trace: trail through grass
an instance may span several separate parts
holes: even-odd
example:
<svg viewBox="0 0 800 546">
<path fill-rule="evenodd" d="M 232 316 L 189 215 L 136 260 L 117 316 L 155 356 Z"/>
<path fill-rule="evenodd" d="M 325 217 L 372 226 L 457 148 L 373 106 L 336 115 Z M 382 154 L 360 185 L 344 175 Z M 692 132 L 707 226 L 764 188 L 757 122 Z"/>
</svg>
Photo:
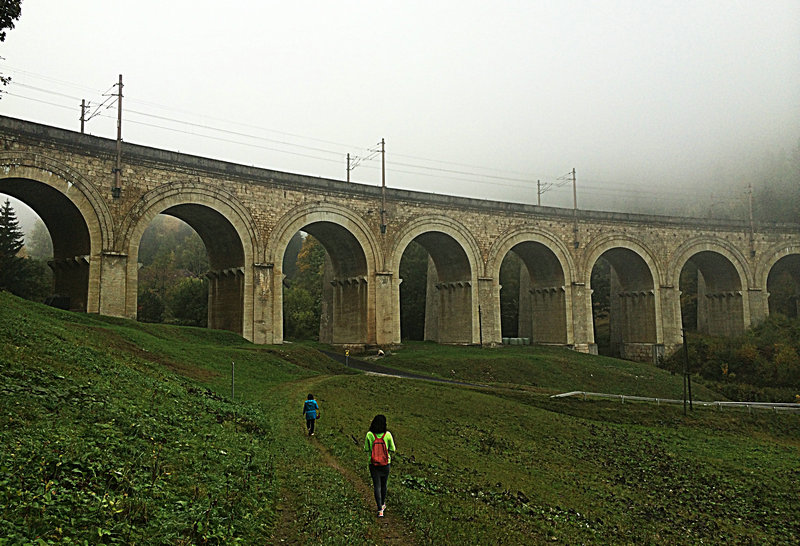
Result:
<svg viewBox="0 0 800 546">
<path fill-rule="evenodd" d="M 685 417 L 679 407 L 548 398 L 549 393 L 574 389 L 668 397 L 680 390 L 680 378 L 650 366 L 549 349 L 527 348 L 494 350 L 413 345 L 386 358 L 381 363 L 422 374 L 488 384 L 486 389 L 360 374 L 344 368 L 304 343 L 258 348 L 229 333 L 153 325 L 54 310 L 0 293 L 0 514 L 0 543 L 243 543 L 344 544 L 733 543 L 794 544 L 800 542 L 800 526 L 796 513 L 800 476 L 800 415 L 747 412 L 743 410 L 696 410 Z M 398 446 L 389 483 L 387 519 L 376 521 L 362 441 L 374 414 L 385 413 Z M 300 408 L 309 391 L 314 393 L 323 411 L 316 436 L 307 438 Z M 236 401 L 230 401 L 230 362 L 236 362 Z"/>
</svg>

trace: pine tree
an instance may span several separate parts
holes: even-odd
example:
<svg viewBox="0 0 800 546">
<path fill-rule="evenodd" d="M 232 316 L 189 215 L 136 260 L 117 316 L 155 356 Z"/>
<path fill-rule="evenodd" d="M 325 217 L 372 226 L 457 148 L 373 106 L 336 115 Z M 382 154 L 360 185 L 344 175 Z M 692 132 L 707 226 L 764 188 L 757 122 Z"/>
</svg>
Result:
<svg viewBox="0 0 800 546">
<path fill-rule="evenodd" d="M 25 273 L 27 269 L 24 258 L 17 256 L 24 244 L 24 236 L 9 200 L 6 200 L 0 212 L 0 289 L 8 290 L 14 293 L 18 292 L 25 278 Z"/>
</svg>

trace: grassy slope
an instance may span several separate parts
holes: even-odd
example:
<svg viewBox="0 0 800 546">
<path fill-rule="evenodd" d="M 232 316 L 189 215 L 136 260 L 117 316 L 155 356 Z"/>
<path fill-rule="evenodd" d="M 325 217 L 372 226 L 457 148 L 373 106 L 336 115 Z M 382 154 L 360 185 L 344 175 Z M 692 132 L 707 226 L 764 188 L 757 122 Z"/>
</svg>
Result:
<svg viewBox="0 0 800 546">
<path fill-rule="evenodd" d="M 682 398 L 682 378 L 647 364 L 589 355 L 553 347 L 507 346 L 491 349 L 476 347 L 461 347 L 443 346 L 427 342 L 407 342 L 403 348 L 380 360 L 381 365 L 438 377 L 499 386 L 525 386 L 544 393 L 582 391 L 678 399 Z M 720 395 L 698 385 L 693 394 L 695 398 L 705 400 L 720 399 Z"/>
<path fill-rule="evenodd" d="M 500 536 L 510 543 L 529 543 L 554 539 L 568 543 L 593 542 L 624 542 L 781 541 L 800 535 L 791 515 L 798 475 L 797 415 L 720 414 L 707 411 L 684 418 L 679 408 L 559 401 L 545 411 L 536 397 L 509 399 L 490 393 L 439 385 L 432 386 L 394 379 L 360 377 L 353 379 L 332 378 L 322 387 L 325 397 L 337 402 L 328 415 L 336 428 L 322 437 L 333 453 L 356 470 L 363 465 L 363 457 L 347 439 L 360 436 L 372 413 L 386 413 L 401 451 L 393 471 L 392 503 L 407 517 L 412 517 L 425 540 L 434 543 L 490 543 Z M 625 415 L 625 423 L 608 422 L 602 417 L 605 412 Z M 385 398 L 374 398 L 373 392 L 391 393 Z"/>
<path fill-rule="evenodd" d="M 456 368 L 460 379 L 500 385 L 520 382 L 533 388 L 466 389 L 446 385 L 351 374 L 304 345 L 258 348 L 224 332 L 136 324 L 128 321 L 59 312 L 0 294 L 0 443 L 0 535 L 12 543 L 41 536 L 50 540 L 79 539 L 94 542 L 230 542 L 381 543 L 384 532 L 373 524 L 372 506 L 355 489 L 351 480 L 369 481 L 360 444 L 372 414 L 386 412 L 400 449 L 390 478 L 390 512 L 411 522 L 419 543 L 656 542 L 797 542 L 800 530 L 793 515 L 800 472 L 798 415 L 702 410 L 685 417 L 677 407 L 550 399 L 538 391 L 579 389 L 673 397 L 681 379 L 645 366 L 547 349 L 536 353 L 465 348 L 408 347 L 382 363 L 447 377 Z M 308 391 L 316 393 L 323 410 L 316 441 L 307 441 L 300 416 L 301 402 Z M 230 393 L 230 361 L 236 361 L 236 405 L 222 398 Z"/>
<path fill-rule="evenodd" d="M 230 361 L 237 362 L 237 398 L 264 399 L 264 391 L 339 367 L 310 348 L 256 348 L 230 333 L 137 324 L 129 321 L 68 313 L 33 304 L 0 292 L 0 442 L 4 447 L 0 455 L 0 542 L 14 544 L 39 537 L 51 541 L 169 543 L 231 542 L 262 543 L 270 537 L 280 517 L 278 506 L 289 463 L 305 456 L 311 462 L 318 454 L 304 442 L 283 440 L 286 417 L 270 409 L 287 405 L 279 398 L 268 404 L 233 404 L 217 393 L 229 393 Z M 337 500 L 347 500 L 353 493 L 345 490 Z M 291 361 L 302 361 L 305 367 L 299 367 Z M 216 392 L 202 384 L 219 387 Z"/>
</svg>

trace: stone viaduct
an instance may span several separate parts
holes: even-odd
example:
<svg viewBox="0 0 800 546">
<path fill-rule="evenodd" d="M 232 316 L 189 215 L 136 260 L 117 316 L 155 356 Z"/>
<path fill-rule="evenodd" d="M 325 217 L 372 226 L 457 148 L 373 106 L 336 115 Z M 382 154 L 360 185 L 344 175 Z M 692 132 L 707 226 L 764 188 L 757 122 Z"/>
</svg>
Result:
<svg viewBox="0 0 800 546">
<path fill-rule="evenodd" d="M 425 336 L 443 344 L 501 343 L 499 270 L 504 257 L 513 250 L 522 260 L 525 280 L 520 302 L 520 337 L 588 352 L 595 351 L 590 274 L 600 256 L 612 264 L 611 333 L 623 357 L 647 360 L 682 343 L 679 274 L 689 260 L 697 266 L 704 281 L 698 311 L 700 329 L 710 333 L 736 334 L 769 314 L 768 281 L 776 264 L 789 269 L 797 292 L 800 285 L 800 226 L 727 221 L 586 211 L 463 198 L 374 187 L 245 166 L 124 143 L 119 190 L 115 192 L 116 141 L 0 116 L 0 192 L 19 198 L 39 213 L 54 241 L 54 292 L 68 295 L 74 310 L 131 318 L 137 315 L 137 259 L 142 233 L 160 212 L 182 219 L 194 228 L 205 244 L 209 255 L 209 327 L 234 331 L 255 343 L 279 343 L 283 341 L 282 260 L 290 239 L 299 229 L 311 234 L 327 249 L 333 274 L 328 291 L 329 341 L 341 345 L 386 346 L 400 343 L 400 260 L 410 242 L 418 241 L 430 254 Z"/>
</svg>

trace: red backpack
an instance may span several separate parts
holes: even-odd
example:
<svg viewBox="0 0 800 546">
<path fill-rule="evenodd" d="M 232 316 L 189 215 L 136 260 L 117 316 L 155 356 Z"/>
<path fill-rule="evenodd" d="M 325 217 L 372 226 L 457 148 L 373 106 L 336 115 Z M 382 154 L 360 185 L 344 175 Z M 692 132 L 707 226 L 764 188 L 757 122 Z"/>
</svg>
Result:
<svg viewBox="0 0 800 546">
<path fill-rule="evenodd" d="M 383 438 L 387 434 L 385 433 L 381 436 L 375 435 L 372 446 L 371 457 L 371 464 L 377 466 L 385 466 L 389 464 L 389 459 L 387 447 Z"/>
</svg>

